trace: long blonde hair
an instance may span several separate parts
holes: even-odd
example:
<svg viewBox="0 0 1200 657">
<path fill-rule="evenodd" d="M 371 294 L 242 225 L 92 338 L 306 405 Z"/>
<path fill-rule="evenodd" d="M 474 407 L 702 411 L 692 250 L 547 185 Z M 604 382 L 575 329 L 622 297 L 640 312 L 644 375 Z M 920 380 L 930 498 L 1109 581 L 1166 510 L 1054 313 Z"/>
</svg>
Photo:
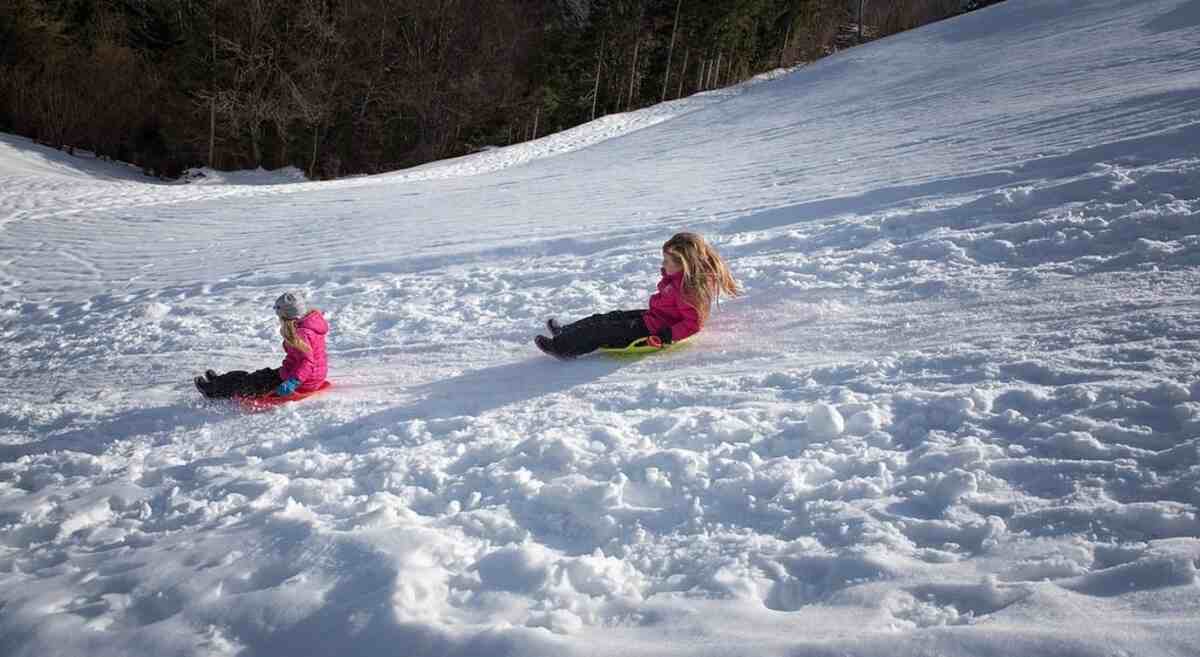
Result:
<svg viewBox="0 0 1200 657">
<path fill-rule="evenodd" d="M 281 327 L 280 332 L 286 344 L 305 353 L 311 353 L 311 347 L 299 334 L 297 330 L 298 319 L 286 319 L 281 317 L 280 320 Z"/>
<path fill-rule="evenodd" d="M 722 293 L 732 297 L 740 294 L 740 289 L 723 259 L 698 233 L 682 232 L 674 235 L 663 245 L 662 250 L 682 266 L 683 274 L 682 290 L 684 299 L 699 311 L 702 322 L 708 319 L 712 305 Z"/>
</svg>

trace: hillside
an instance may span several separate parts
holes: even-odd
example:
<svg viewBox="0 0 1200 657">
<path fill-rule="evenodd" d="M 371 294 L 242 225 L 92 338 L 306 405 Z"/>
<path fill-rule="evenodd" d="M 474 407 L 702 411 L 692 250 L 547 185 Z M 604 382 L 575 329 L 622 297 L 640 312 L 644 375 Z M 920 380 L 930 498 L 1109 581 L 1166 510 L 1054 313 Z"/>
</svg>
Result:
<svg viewBox="0 0 1200 657">
<path fill-rule="evenodd" d="M 1200 311 L 1200 10 L 1193 0 L 1008 1 L 732 88 L 605 119 L 534 142 L 392 173 L 311 184 L 253 173 L 198 185 L 151 182 L 126 166 L 49 151 L 17 137 L 0 137 L 0 372 L 0 657 L 34 655 L 788 655 L 1189 655 L 1199 643 Z M 644 304 L 658 278 L 661 243 L 680 229 L 703 232 L 728 260 L 746 294 L 723 302 L 693 344 L 655 358 L 554 361 L 530 344 L 543 321 Z M 331 394 L 258 415 L 200 401 L 189 379 L 203 371 L 276 366 L 281 356 L 271 301 L 286 288 L 304 288 L 330 320 Z"/>
</svg>

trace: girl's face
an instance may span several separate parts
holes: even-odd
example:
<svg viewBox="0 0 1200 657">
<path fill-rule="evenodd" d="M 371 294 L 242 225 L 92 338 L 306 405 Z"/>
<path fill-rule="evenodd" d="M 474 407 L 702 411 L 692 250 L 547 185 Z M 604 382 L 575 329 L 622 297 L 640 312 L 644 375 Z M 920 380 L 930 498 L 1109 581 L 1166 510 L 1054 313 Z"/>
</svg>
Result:
<svg viewBox="0 0 1200 657">
<path fill-rule="evenodd" d="M 663 253 L 663 263 L 662 265 L 667 274 L 672 275 L 682 271 L 682 263 L 674 256 L 665 250 Z"/>
</svg>

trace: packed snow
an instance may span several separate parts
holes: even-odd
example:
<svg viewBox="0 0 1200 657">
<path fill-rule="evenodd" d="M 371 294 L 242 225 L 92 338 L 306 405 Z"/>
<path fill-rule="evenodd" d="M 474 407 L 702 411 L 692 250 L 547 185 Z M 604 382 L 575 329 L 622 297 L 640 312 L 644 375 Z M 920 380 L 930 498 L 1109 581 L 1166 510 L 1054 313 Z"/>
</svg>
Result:
<svg viewBox="0 0 1200 657">
<path fill-rule="evenodd" d="M 12 136 L 0 138 L 0 637 L 0 655 L 786 656 L 1195 655 L 1200 649 L 1200 304 L 1200 4 L 1194 0 L 1012 0 L 737 87 L 605 119 L 541 140 L 387 175 L 298 183 L 299 172 L 205 175 L 207 185 L 157 182 L 126 166 L 63 154 Z M 657 280 L 661 243 L 683 228 L 705 234 L 727 259 L 746 294 L 721 303 L 704 332 L 682 348 L 637 360 L 593 356 L 565 364 L 541 355 L 530 342 L 545 320 L 642 305 Z M 332 392 L 261 414 L 201 401 L 189 379 L 203 371 L 276 366 L 282 357 L 271 301 L 285 289 L 302 288 L 329 318 Z"/>
</svg>

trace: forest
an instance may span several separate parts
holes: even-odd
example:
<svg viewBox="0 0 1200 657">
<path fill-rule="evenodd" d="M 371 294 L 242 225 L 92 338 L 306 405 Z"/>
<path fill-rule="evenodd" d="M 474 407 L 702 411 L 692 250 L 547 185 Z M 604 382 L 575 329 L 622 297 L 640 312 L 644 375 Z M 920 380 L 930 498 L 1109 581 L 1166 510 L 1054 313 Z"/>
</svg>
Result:
<svg viewBox="0 0 1200 657">
<path fill-rule="evenodd" d="M 147 173 L 171 179 L 194 165 L 226 169 L 297 167 L 314 179 L 391 170 L 536 138 L 600 117 L 732 84 L 771 69 L 814 61 L 839 49 L 945 18 L 983 3 L 957 0 L 212 0 L 6 0 L 0 10 L 0 129 L 69 151 L 79 149 L 141 166 Z"/>
</svg>

